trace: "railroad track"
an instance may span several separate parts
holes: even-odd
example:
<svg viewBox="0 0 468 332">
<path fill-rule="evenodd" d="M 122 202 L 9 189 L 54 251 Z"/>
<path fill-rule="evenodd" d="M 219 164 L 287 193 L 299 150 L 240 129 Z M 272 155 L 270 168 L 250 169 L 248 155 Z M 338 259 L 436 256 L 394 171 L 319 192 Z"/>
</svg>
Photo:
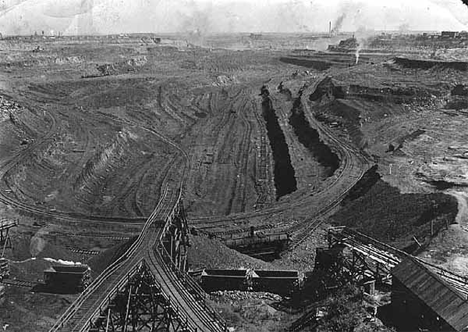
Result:
<svg viewBox="0 0 468 332">
<path fill-rule="evenodd" d="M 186 317 L 192 327 L 196 327 L 203 331 L 223 331 L 225 326 L 222 320 L 207 306 L 202 293 L 186 274 L 182 273 L 172 266 L 162 245 L 161 240 L 167 226 L 165 223 L 174 212 L 182 197 L 182 189 L 186 180 L 186 175 L 189 168 L 189 159 L 185 151 L 172 141 L 151 128 L 143 127 L 143 129 L 157 136 L 180 152 L 183 165 L 182 176 L 174 169 L 167 173 L 163 181 L 165 189 L 156 207 L 143 225 L 141 233 L 125 254 L 104 270 L 64 313 L 50 331 L 58 331 L 64 328 L 71 331 L 84 331 L 88 329 L 92 322 L 96 320 L 103 308 L 107 306 L 110 300 L 125 284 L 129 277 L 137 273 L 139 267 L 145 261 L 156 276 L 160 276 L 161 287 L 165 290 L 165 294 L 172 294 L 176 300 L 173 307 L 182 312 L 187 313 Z M 267 215 L 288 209 L 304 202 L 297 202 L 291 206 L 270 209 L 253 215 Z M 14 202 L 16 206 L 27 209 L 32 213 L 44 213 L 19 202 Z M 48 213 L 52 216 L 65 219 L 75 219 L 57 213 Z M 120 122 L 132 125 L 139 125 L 131 121 L 119 119 Z M 15 162 L 19 155 L 11 160 L 10 166 Z M 245 214 L 243 214 L 234 218 L 245 218 Z M 171 179 L 170 175 L 175 176 L 176 180 Z"/>
<path fill-rule="evenodd" d="M 158 214 L 162 207 L 163 202 L 168 192 L 167 189 L 145 225 L 138 238 L 127 251 L 127 252 L 104 270 L 79 296 L 57 321 L 50 331 L 58 331 L 65 327 L 69 330 L 73 330 L 77 331 L 82 328 L 93 319 L 93 313 L 103 306 L 104 301 L 114 293 L 116 293 L 121 281 L 136 272 L 131 268 L 135 266 L 141 261 L 141 257 L 135 257 L 134 253 L 144 244 L 145 237 L 154 219 Z"/>
<path fill-rule="evenodd" d="M 33 215 L 53 218 L 65 222 L 76 224 L 79 220 L 89 222 L 108 222 L 124 224 L 133 223 L 138 224 L 142 224 L 147 220 L 144 218 L 129 218 L 113 217 L 89 216 L 71 212 L 55 211 L 50 211 L 39 207 L 33 206 L 11 197 L 5 193 L 5 189 L 0 187 L 0 202 L 14 207 L 22 211 Z M 57 133 L 57 121 L 54 116 L 49 113 L 44 111 L 49 117 L 52 123 L 47 133 L 40 139 L 35 140 L 25 148 L 17 152 L 12 158 L 2 165 L 0 169 L 0 180 L 2 181 L 2 185 L 5 184 L 4 179 L 13 168 L 22 160 L 32 157 L 32 152 L 36 149 L 46 144 L 48 144 Z"/>
<path fill-rule="evenodd" d="M 201 229 L 207 230 L 211 228 L 222 228 L 229 224 L 229 222 L 247 219 L 250 218 L 266 216 L 276 213 L 284 212 L 303 205 L 308 204 L 309 198 L 305 196 L 305 198 L 298 199 L 292 202 L 290 201 L 283 203 L 279 203 L 273 207 L 266 208 L 260 211 L 235 214 L 230 215 L 226 217 L 217 217 L 209 219 L 210 218 L 198 218 L 194 220 L 198 223 L 197 227 Z M 356 168 L 350 165 L 346 166 L 347 160 L 344 167 L 338 170 L 338 175 L 333 182 L 329 184 L 327 190 L 317 193 L 314 197 L 318 197 L 330 191 L 341 179 L 345 178 L 343 175 L 343 169 L 348 170 Z M 350 174 L 346 174 L 348 178 L 352 178 L 353 185 L 358 181 L 364 172 L 359 172 L 358 175 L 348 176 Z M 357 168 L 361 169 L 361 167 L 357 167 Z"/>
<path fill-rule="evenodd" d="M 246 112 L 248 101 L 244 100 L 246 93 L 243 89 L 238 96 L 242 98 L 239 107 L 235 104 L 234 105 L 238 117 L 244 125 L 242 129 L 242 137 L 240 141 L 236 157 L 237 169 L 238 173 L 236 182 L 231 195 L 231 203 L 229 207 L 229 213 L 233 210 L 243 212 L 245 211 L 246 203 L 246 193 L 247 185 L 250 150 L 252 127 L 250 120 L 246 117 Z"/>
<path fill-rule="evenodd" d="M 0 282 L 6 285 L 15 287 L 28 288 L 28 289 L 32 288 L 38 284 L 38 282 L 33 282 L 24 280 L 14 279 L 4 279 Z"/>
<path fill-rule="evenodd" d="M 344 227 L 336 227 L 331 229 L 332 234 L 341 238 L 343 242 L 354 250 L 357 250 L 365 255 L 369 256 L 391 268 L 399 264 L 404 258 L 409 258 L 417 261 L 427 268 L 441 277 L 448 284 L 466 297 L 468 297 L 468 278 L 456 274 L 438 266 L 427 262 L 421 259 L 373 238 L 354 230 Z"/>
<path fill-rule="evenodd" d="M 125 254 L 104 270 L 64 313 L 50 331 L 57 331 L 63 328 L 72 331 L 86 331 L 99 314 L 101 308 L 106 305 L 111 297 L 122 288 L 128 277 L 137 272 L 137 268 L 142 262 L 143 258 L 148 258 L 147 253 L 154 252 L 156 247 L 159 251 L 162 246 L 161 240 L 166 227 L 165 222 L 181 201 L 183 188 L 189 163 L 188 155 L 177 144 L 150 128 L 143 128 L 180 152 L 183 161 L 182 176 L 174 175 L 179 181 L 170 180 L 169 176 L 172 172 L 167 172 L 164 177 L 165 190 L 158 204 L 144 224 L 141 233 Z M 204 306 L 198 305 L 198 311 L 193 308 L 193 296 L 181 287 L 172 286 L 178 283 L 178 276 L 166 266 L 167 262 L 161 259 L 148 259 L 152 270 L 164 270 L 164 284 L 175 289 L 173 294 L 184 293 L 178 304 L 172 305 L 182 313 L 189 312 L 185 320 L 194 322 L 192 331 L 224 331 L 224 325 L 219 317 L 212 311 L 207 310 L 206 301 Z M 26 212 L 36 215 L 53 217 L 65 221 L 76 222 L 76 216 L 61 212 L 52 212 L 37 208 L 18 201 L 0 192 L 0 201 L 14 206 Z M 37 140 L 11 158 L 0 170 L 1 178 L 20 161 L 29 155 L 33 150 L 46 143 L 55 134 L 56 124 L 55 118 L 51 116 L 52 124 L 48 132 L 41 140 Z M 30 282 L 15 280 L 7 280 L 8 284 L 17 286 L 28 287 L 35 286 Z M 97 217 L 92 219 L 101 221 L 106 219 Z M 129 124 L 138 125 L 129 121 L 124 121 Z M 191 288 L 196 289 L 195 282 Z M 78 249 L 71 249 L 83 252 L 85 251 Z M 163 266 L 155 266 L 160 263 Z M 128 224 L 129 219 L 125 219 Z"/>
<path fill-rule="evenodd" d="M 270 230 L 275 233 L 282 232 L 289 233 L 293 239 L 292 249 L 296 247 L 305 241 L 320 225 L 325 217 L 336 208 L 351 189 L 361 178 L 364 174 L 367 168 L 362 166 L 368 164 L 366 158 L 360 155 L 359 151 L 336 139 L 332 131 L 319 125 L 308 108 L 307 103 L 303 103 L 309 122 L 315 124 L 316 128 L 322 136 L 337 149 L 341 160 L 341 166 L 336 172 L 336 176 L 330 184 L 329 182 L 327 189 L 314 195 L 321 201 L 327 201 L 327 194 L 336 188 L 343 182 L 345 187 L 340 190 L 340 194 L 323 207 L 318 210 L 314 215 L 292 225 L 289 223 L 281 223 L 274 225 L 269 224 L 256 226 L 254 230 Z M 250 228 L 217 231 L 216 229 L 223 228 L 228 223 L 232 223 L 237 220 L 242 219 L 261 216 L 266 216 L 283 212 L 306 203 L 300 199 L 295 202 L 291 202 L 271 208 L 264 209 L 260 211 L 252 213 L 246 213 L 242 215 L 232 215 L 228 217 L 224 217 L 213 221 L 199 220 L 200 223 L 197 228 L 209 234 L 221 237 L 228 235 L 244 233 L 249 234 Z"/>
<path fill-rule="evenodd" d="M 268 161 L 269 159 L 267 151 L 267 141 L 266 137 L 267 135 L 265 127 L 259 113 L 258 109 L 254 103 L 253 106 L 253 111 L 255 122 L 257 123 L 259 134 L 259 153 L 257 156 L 256 165 L 257 199 L 255 203 L 256 210 L 262 209 L 265 205 L 268 199 L 269 193 Z"/>
<path fill-rule="evenodd" d="M 365 172 L 363 168 L 359 167 L 355 176 L 355 181 L 353 181 L 342 190 L 339 196 L 320 210 L 317 215 L 312 218 L 308 218 L 302 223 L 297 226 L 290 227 L 289 231 L 295 235 L 296 239 L 291 247 L 295 248 L 307 239 L 307 237 L 319 227 L 325 217 L 337 207 L 352 188 L 362 177 Z M 319 130 L 323 132 L 327 136 L 329 140 L 333 141 L 335 145 L 341 147 L 341 153 L 344 154 L 344 158 L 345 164 L 343 169 L 331 186 L 336 184 L 347 174 L 354 174 L 357 163 L 351 162 L 353 158 L 357 158 L 363 163 L 367 162 L 350 147 L 339 142 L 328 128 L 319 127 L 316 123 L 316 128 L 320 128 Z M 308 121 L 315 121 L 311 115 Z M 301 225 L 306 224 L 305 227 Z"/>
<path fill-rule="evenodd" d="M 182 190 L 186 180 L 186 175 L 189 168 L 189 160 L 185 151 L 172 141 L 156 132 L 151 128 L 143 128 L 159 137 L 164 141 L 175 148 L 181 153 L 184 164 L 183 173 L 176 182 L 170 178 L 171 172 L 166 173 L 163 183 L 165 188 L 157 205 L 145 223 L 139 236 L 126 253 L 102 272 L 65 312 L 54 325 L 50 331 L 58 331 L 64 328 L 71 331 L 86 331 L 99 316 L 102 310 L 106 307 L 113 296 L 124 287 L 127 280 L 136 273 L 143 262 L 147 264 L 160 284 L 164 294 L 172 299 L 171 306 L 189 326 L 191 331 L 225 331 L 225 325 L 220 317 L 208 307 L 201 292 L 196 287 L 196 283 L 192 281 L 191 286 L 192 292 L 187 291 L 187 286 L 191 277 L 171 266 L 170 256 L 169 261 L 163 259 L 165 250 L 162 244 L 162 239 L 169 226 L 166 222 L 175 211 L 182 198 Z M 185 284 L 180 281 L 181 276 Z"/>
<path fill-rule="evenodd" d="M 208 306 L 200 304 L 187 289 L 180 279 L 171 267 L 171 263 L 164 260 L 162 256 L 164 253 L 169 257 L 162 244 L 162 237 L 164 236 L 166 226 L 165 221 L 174 211 L 181 198 L 181 191 L 167 187 L 164 195 L 136 241 L 126 253 L 117 261 L 106 269 L 79 297 L 66 311 L 50 331 L 58 331 L 64 328 L 71 331 L 86 331 L 97 318 L 113 296 L 121 289 L 127 279 L 136 273 L 138 266 L 144 261 L 148 264 L 164 294 L 172 299 L 173 309 L 185 315 L 185 319 L 194 327 L 191 331 L 196 331 L 195 327 L 201 331 L 224 331 L 224 326 L 219 319 L 213 319 L 214 312 L 207 311 Z M 180 272 L 178 273 L 185 276 L 185 280 L 189 280 L 189 276 Z"/>
<path fill-rule="evenodd" d="M 113 240 L 120 241 L 126 241 L 130 239 L 130 238 L 134 236 L 138 236 L 138 233 L 131 236 L 115 235 L 114 235 L 107 233 L 88 233 L 74 234 L 70 234 L 66 233 L 66 236 L 75 237 L 96 238 Z M 56 235 L 61 236 L 65 234 L 65 233 L 59 232 L 50 232 L 49 235 Z"/>
<path fill-rule="evenodd" d="M 74 253 L 78 253 L 79 254 L 93 256 L 101 254 L 101 251 L 92 250 L 77 248 L 70 247 L 66 247 L 66 249 Z"/>
</svg>

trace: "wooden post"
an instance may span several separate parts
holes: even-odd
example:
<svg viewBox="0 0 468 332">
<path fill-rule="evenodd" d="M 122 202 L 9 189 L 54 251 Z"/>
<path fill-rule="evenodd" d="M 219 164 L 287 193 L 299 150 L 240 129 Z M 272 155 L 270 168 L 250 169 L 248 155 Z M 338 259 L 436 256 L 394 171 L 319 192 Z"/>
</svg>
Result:
<svg viewBox="0 0 468 332">
<path fill-rule="evenodd" d="M 109 307 L 108 309 L 108 313 L 107 317 L 106 330 L 104 331 L 109 332 L 110 317 L 111 313 L 111 309 Z"/>
<path fill-rule="evenodd" d="M 129 291 L 127 303 L 125 318 L 123 324 L 123 332 L 126 332 L 127 330 L 127 324 L 130 308 L 131 295 L 132 289 L 132 285 L 129 285 Z"/>
<path fill-rule="evenodd" d="M 422 247 L 421 243 L 419 242 L 415 236 L 413 236 L 413 239 L 419 247 Z"/>
</svg>

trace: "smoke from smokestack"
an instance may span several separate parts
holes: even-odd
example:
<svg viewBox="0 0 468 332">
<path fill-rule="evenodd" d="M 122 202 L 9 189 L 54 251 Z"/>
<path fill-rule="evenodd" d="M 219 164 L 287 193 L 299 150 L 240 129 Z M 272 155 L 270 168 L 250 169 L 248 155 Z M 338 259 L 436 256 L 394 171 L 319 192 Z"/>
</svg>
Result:
<svg viewBox="0 0 468 332">
<path fill-rule="evenodd" d="M 411 30 L 449 30 L 456 31 L 465 30 L 468 23 L 468 8 L 459 0 L 420 0 L 416 1 L 398 0 L 260 0 L 253 1 L 239 0 L 71 0 L 64 1 L 56 0 L 2 0 L 0 4 L 0 31 L 4 34 L 30 34 L 36 31 L 49 30 L 64 31 L 68 34 L 82 34 L 95 33 L 102 34 L 126 32 L 147 32 L 164 33 L 169 32 L 188 33 L 198 30 L 203 35 L 214 33 L 253 32 L 280 32 L 329 31 L 329 21 L 332 22 L 332 34 L 343 30 L 352 31 L 361 25 L 374 30 L 394 30 L 409 21 Z"/>
<path fill-rule="evenodd" d="M 370 39 L 374 36 L 375 36 L 375 31 L 360 29 L 355 33 L 356 44 L 355 59 L 356 59 L 355 64 L 357 65 L 359 61 L 360 56 L 360 52 L 368 45 Z"/>
<path fill-rule="evenodd" d="M 335 21 L 333 25 L 333 28 L 331 32 L 334 34 L 339 33 L 342 27 L 344 21 L 346 17 L 346 14 L 344 13 L 338 17 Z"/>
<path fill-rule="evenodd" d="M 357 46 L 355 53 L 355 64 L 357 65 L 359 62 L 359 55 L 360 57 L 359 53 L 361 49 L 360 43 L 358 43 Z"/>
</svg>

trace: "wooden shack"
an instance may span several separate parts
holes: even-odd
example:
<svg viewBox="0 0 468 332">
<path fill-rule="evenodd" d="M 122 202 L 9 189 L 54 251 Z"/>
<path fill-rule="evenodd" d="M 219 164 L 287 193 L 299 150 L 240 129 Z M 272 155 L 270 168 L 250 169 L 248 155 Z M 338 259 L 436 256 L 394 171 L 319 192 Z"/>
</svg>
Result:
<svg viewBox="0 0 468 332">
<path fill-rule="evenodd" d="M 399 329 L 425 329 L 431 331 L 468 331 L 468 303 L 466 295 L 461 292 L 450 285 L 438 275 L 420 262 L 414 258 L 408 257 L 392 269 L 392 288 L 391 303 L 393 319 Z"/>
</svg>

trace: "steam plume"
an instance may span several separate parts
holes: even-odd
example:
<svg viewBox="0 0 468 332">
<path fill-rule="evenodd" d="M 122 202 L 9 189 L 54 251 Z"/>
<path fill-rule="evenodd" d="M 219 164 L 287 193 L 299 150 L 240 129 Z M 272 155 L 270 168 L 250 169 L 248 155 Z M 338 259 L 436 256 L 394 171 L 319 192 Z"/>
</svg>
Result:
<svg viewBox="0 0 468 332">
<path fill-rule="evenodd" d="M 333 25 L 332 34 L 334 34 L 339 33 L 342 27 L 344 19 L 346 18 L 346 13 L 343 13 L 336 19 Z"/>
<path fill-rule="evenodd" d="M 355 64 L 357 65 L 359 61 L 359 55 L 360 57 L 359 52 L 361 51 L 361 47 L 362 48 L 360 43 L 358 42 L 355 53 Z"/>
</svg>

